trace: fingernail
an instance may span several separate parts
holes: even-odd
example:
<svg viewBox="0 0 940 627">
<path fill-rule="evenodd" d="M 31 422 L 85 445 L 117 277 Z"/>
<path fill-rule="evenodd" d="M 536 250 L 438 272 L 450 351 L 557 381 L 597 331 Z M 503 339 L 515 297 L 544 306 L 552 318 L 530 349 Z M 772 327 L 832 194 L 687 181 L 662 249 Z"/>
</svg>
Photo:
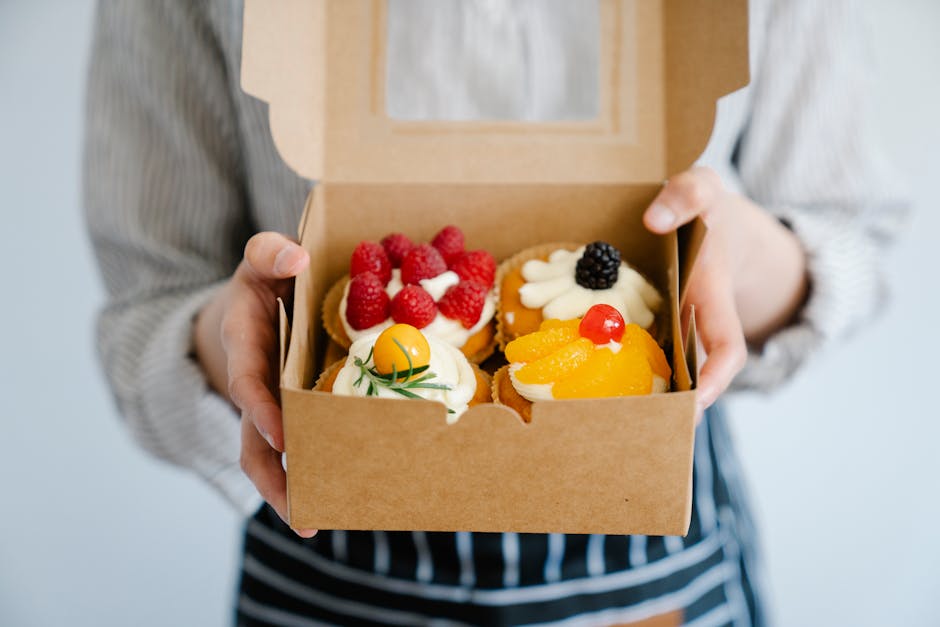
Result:
<svg viewBox="0 0 940 627">
<path fill-rule="evenodd" d="M 266 431 L 261 425 L 255 425 L 258 431 L 271 447 L 276 449 L 276 447 L 272 437 Z"/>
<path fill-rule="evenodd" d="M 276 256 L 274 262 L 274 269 L 277 274 L 284 275 L 291 274 L 292 270 L 296 267 L 300 259 L 299 253 L 302 250 L 300 246 L 291 243 L 285 246 Z"/>
<path fill-rule="evenodd" d="M 676 216 L 674 212 L 664 205 L 659 203 L 654 203 L 649 208 L 646 215 L 646 223 L 656 231 L 666 231 L 673 227 L 676 221 Z"/>
<path fill-rule="evenodd" d="M 302 530 L 294 530 L 297 535 L 303 538 L 307 539 L 311 538 L 315 536 L 318 530 L 312 529 L 304 529 Z"/>
</svg>

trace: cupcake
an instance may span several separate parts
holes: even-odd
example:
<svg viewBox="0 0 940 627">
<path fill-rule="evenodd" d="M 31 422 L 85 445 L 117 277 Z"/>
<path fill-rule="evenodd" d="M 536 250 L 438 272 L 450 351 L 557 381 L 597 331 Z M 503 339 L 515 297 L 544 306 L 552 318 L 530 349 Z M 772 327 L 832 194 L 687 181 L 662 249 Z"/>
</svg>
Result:
<svg viewBox="0 0 940 627">
<path fill-rule="evenodd" d="M 455 422 L 470 406 L 491 401 L 489 377 L 476 366 L 468 361 L 461 351 L 444 341 L 424 334 L 413 326 L 406 324 L 395 324 L 383 331 L 362 336 L 352 343 L 347 357 L 335 363 L 322 373 L 313 390 L 351 396 L 403 399 L 421 399 L 439 401 L 447 407 L 449 424 Z"/>
<path fill-rule="evenodd" d="M 325 297 L 323 314 L 324 326 L 334 342 L 347 349 L 358 339 L 378 333 L 394 324 L 408 324 L 421 330 L 424 335 L 438 339 L 460 350 L 472 363 L 480 363 L 493 353 L 495 346 L 495 320 L 496 300 L 494 287 L 496 267 L 494 257 L 484 250 L 465 251 L 463 233 L 457 227 L 449 226 L 441 230 L 429 244 L 415 244 L 402 233 L 391 234 L 379 242 L 360 242 L 352 253 L 349 274 L 333 285 Z"/>
<path fill-rule="evenodd" d="M 541 323 L 538 330 L 509 342 L 504 350 L 508 363 L 494 375 L 492 394 L 495 402 L 514 408 L 527 423 L 531 420 L 532 402 L 565 399 L 604 398 L 668 392 L 670 386 L 671 370 L 662 349 L 650 335 L 636 323 L 626 323 L 619 311 L 610 305 L 600 304 L 590 307 L 583 317 L 568 320 L 548 319 Z"/>
<path fill-rule="evenodd" d="M 583 316 L 595 304 L 607 304 L 616 309 L 627 323 L 632 323 L 651 331 L 663 299 L 659 293 L 644 277 L 622 260 L 619 250 L 605 242 L 597 241 L 586 245 L 568 244 L 549 244 L 524 250 L 502 264 L 498 272 L 499 297 L 498 306 L 498 341 L 501 349 L 516 338 L 536 331 L 545 319 L 569 320 Z"/>
</svg>

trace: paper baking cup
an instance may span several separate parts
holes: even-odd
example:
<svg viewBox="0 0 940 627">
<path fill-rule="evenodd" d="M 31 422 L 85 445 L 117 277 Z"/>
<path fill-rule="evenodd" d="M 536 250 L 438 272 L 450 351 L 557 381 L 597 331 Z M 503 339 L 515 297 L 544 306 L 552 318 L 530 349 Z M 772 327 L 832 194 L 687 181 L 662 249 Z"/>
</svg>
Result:
<svg viewBox="0 0 940 627">
<path fill-rule="evenodd" d="M 532 403 L 517 393 L 511 398 L 503 398 L 501 394 L 501 388 L 505 385 L 513 386 L 509 376 L 509 365 L 501 367 L 493 376 L 492 379 L 491 392 L 494 403 L 508 407 L 512 409 L 518 413 L 524 422 L 531 422 L 531 409 Z"/>
<path fill-rule="evenodd" d="M 323 301 L 322 310 L 322 319 L 324 327 L 335 343 L 347 350 L 348 350 L 352 343 L 345 330 L 340 319 L 340 306 L 346 286 L 351 278 L 347 274 L 334 284 L 327 293 Z"/>
</svg>

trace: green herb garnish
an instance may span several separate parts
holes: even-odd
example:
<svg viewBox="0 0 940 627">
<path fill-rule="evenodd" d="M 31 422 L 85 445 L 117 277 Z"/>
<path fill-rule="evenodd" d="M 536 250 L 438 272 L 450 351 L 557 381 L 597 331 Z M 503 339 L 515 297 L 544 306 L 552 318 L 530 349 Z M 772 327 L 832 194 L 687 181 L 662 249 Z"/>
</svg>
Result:
<svg viewBox="0 0 940 627">
<path fill-rule="evenodd" d="M 360 370 L 360 376 L 353 384 L 359 388 L 364 382 L 368 382 L 366 396 L 378 396 L 380 388 L 385 388 L 407 398 L 416 399 L 422 398 L 412 390 L 422 389 L 453 390 L 451 385 L 431 382 L 437 375 L 432 372 L 426 372 L 429 366 L 425 365 L 415 368 L 410 355 L 397 338 L 393 340 L 408 362 L 408 370 L 400 374 L 394 364 L 392 374 L 379 374 L 373 366 L 369 366 L 373 356 L 373 349 L 371 349 L 365 361 L 356 356 L 354 363 Z M 449 408 L 448 413 L 454 413 Z M 417 378 L 413 378 L 417 375 L 422 375 Z M 404 379 L 399 380 L 403 375 Z"/>
</svg>

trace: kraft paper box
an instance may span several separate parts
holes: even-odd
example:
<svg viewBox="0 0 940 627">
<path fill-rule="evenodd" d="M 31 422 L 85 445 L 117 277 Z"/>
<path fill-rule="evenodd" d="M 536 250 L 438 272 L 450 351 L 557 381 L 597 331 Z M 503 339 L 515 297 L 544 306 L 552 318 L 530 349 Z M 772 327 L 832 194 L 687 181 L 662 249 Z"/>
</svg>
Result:
<svg viewBox="0 0 940 627">
<path fill-rule="evenodd" d="M 300 175 L 318 181 L 308 198 L 299 231 L 312 263 L 296 282 L 290 330 L 282 314 L 281 398 L 283 407 L 290 524 L 296 528 L 522 532 L 686 534 L 690 520 L 696 377 L 694 323 L 684 338 L 678 322 L 682 292 L 703 233 L 700 223 L 668 237 L 653 236 L 642 227 L 641 215 L 668 176 L 688 168 L 704 149 L 714 122 L 716 99 L 747 84 L 747 0 L 600 0 L 600 113 L 594 120 L 571 122 L 416 122 L 389 119 L 385 105 L 387 4 L 382 0 L 248 0 L 245 7 L 242 88 L 269 103 L 271 130 L 281 156 Z M 474 407 L 449 426 L 443 404 L 421 401 L 345 397 L 309 390 L 322 368 L 327 341 L 319 310 L 327 289 L 346 272 L 351 251 L 360 240 L 374 240 L 400 230 L 416 241 L 428 241 L 444 224 L 459 224 L 469 244 L 503 259 L 526 247 L 552 241 L 610 241 L 667 296 L 661 316 L 662 340 L 675 372 L 671 393 L 650 396 L 534 403 L 529 425 L 510 409 L 490 404 Z"/>
</svg>

